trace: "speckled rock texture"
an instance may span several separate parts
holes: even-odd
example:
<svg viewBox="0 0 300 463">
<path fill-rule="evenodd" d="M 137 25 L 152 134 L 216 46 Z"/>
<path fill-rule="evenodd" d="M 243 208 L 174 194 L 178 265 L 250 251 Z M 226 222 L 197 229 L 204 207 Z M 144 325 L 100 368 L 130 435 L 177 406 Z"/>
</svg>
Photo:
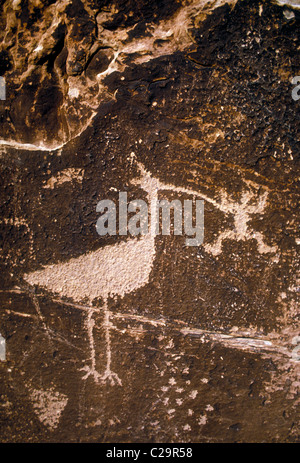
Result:
<svg viewBox="0 0 300 463">
<path fill-rule="evenodd" d="M 299 442 L 299 280 L 299 193 L 299 138 L 300 100 L 292 99 L 292 79 L 300 74 L 300 2 L 175 0 L 4 0 L 0 7 L 0 74 L 6 81 L 6 99 L 0 101 L 0 246 L 0 333 L 2 337 L 0 365 L 0 442 L 158 442 Z M 142 199 L 151 205 L 155 199 L 204 199 L 204 240 L 202 246 L 186 247 L 185 236 L 99 236 L 96 230 L 98 201 L 108 199 L 118 203 L 119 192 L 126 192 L 129 200 Z"/>
</svg>

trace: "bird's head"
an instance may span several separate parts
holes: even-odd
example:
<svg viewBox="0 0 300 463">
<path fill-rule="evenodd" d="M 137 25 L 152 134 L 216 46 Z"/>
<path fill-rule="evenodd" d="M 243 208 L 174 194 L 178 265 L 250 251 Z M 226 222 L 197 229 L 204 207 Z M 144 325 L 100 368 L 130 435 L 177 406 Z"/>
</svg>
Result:
<svg viewBox="0 0 300 463">
<path fill-rule="evenodd" d="M 139 175 L 131 180 L 130 183 L 135 186 L 139 186 L 141 188 L 149 194 L 159 189 L 159 180 L 151 175 L 149 171 L 147 171 L 145 167 L 141 162 L 135 161 L 135 164 L 139 173 Z"/>
<path fill-rule="evenodd" d="M 180 193 L 184 193 L 198 197 L 202 198 L 203 196 L 202 194 L 196 191 L 192 190 L 188 188 L 178 186 L 171 184 L 165 183 L 159 180 L 159 178 L 153 176 L 145 167 L 141 162 L 135 161 L 137 169 L 141 175 L 133 179 L 129 182 L 133 185 L 138 186 L 148 193 L 151 197 L 153 194 L 157 194 L 159 190 L 171 191 Z"/>
</svg>

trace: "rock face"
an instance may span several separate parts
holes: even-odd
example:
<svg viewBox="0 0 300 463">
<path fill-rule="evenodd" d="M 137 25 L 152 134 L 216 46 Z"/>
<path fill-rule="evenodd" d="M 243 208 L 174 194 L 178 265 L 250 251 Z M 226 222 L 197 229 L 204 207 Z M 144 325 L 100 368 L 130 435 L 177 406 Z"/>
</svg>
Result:
<svg viewBox="0 0 300 463">
<path fill-rule="evenodd" d="M 298 442 L 297 408 L 299 404 L 299 141 L 299 101 L 291 80 L 299 74 L 300 16 L 296 2 L 213 1 L 49 0 L 6 0 L 1 5 L 0 74 L 6 81 L 6 99 L 0 100 L 1 122 L 1 288 L 0 329 L 2 343 L 0 401 L 1 442 Z M 100 200 L 119 201 L 119 192 L 127 193 L 128 201 L 143 200 L 151 207 L 157 199 L 204 200 L 204 242 L 198 246 L 186 246 L 186 236 L 157 234 L 135 237 L 123 234 L 99 236 L 95 227 L 100 214 L 95 210 Z"/>
</svg>

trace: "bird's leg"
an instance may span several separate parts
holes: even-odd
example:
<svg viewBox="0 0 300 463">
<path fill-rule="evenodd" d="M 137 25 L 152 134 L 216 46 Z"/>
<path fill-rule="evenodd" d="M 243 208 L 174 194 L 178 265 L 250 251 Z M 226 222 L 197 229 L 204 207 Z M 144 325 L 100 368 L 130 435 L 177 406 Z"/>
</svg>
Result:
<svg viewBox="0 0 300 463">
<path fill-rule="evenodd" d="M 122 383 L 120 379 L 117 374 L 111 371 L 111 349 L 110 328 L 111 324 L 110 319 L 110 312 L 108 308 L 107 300 L 105 297 L 104 306 L 104 321 L 103 325 L 105 329 L 106 351 L 106 368 L 104 373 L 101 379 L 104 382 L 108 380 L 111 384 L 112 385 L 119 384 L 117 385 L 122 385 Z"/>
<path fill-rule="evenodd" d="M 105 299 L 104 304 L 104 321 L 103 325 L 105 330 L 106 352 L 106 368 L 104 374 L 100 375 L 96 369 L 96 361 L 95 344 L 93 331 L 95 324 L 93 317 L 93 315 L 96 310 L 92 309 L 88 310 L 86 322 L 91 354 L 90 360 L 92 365 L 83 367 L 82 370 L 86 372 L 86 374 L 83 378 L 84 380 L 91 376 L 93 377 L 96 383 L 109 381 L 113 385 L 117 384 L 122 385 L 121 381 L 117 374 L 111 371 L 111 351 L 110 328 L 111 325 L 110 320 L 110 313 L 108 308 L 107 299 Z"/>
<path fill-rule="evenodd" d="M 87 365 L 81 369 L 86 372 L 86 374 L 83 378 L 84 380 L 88 378 L 89 376 L 93 376 L 94 379 L 97 384 L 101 378 L 101 375 L 97 372 L 96 367 L 95 348 L 93 330 L 95 323 L 93 317 L 94 311 L 96 310 L 92 309 L 89 309 L 88 312 L 87 318 L 85 323 L 87 329 L 90 347 L 91 356 L 90 361 L 91 359 L 91 365 L 89 366 Z"/>
</svg>

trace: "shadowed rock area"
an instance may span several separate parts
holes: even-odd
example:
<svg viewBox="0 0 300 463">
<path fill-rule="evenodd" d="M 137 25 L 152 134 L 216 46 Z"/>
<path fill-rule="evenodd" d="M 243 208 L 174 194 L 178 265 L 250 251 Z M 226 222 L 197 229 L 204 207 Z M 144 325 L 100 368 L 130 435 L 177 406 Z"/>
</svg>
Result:
<svg viewBox="0 0 300 463">
<path fill-rule="evenodd" d="M 0 100 L 0 269 L 0 340 L 0 442 L 173 442 L 299 442 L 299 278 L 299 133 L 300 101 L 292 98 L 292 79 L 300 74 L 300 2 L 174 0 L 71 0 L 6 0 L 0 6 L 0 74 L 6 81 L 6 99 Z M 100 214 L 95 210 L 100 200 L 119 201 L 119 192 L 127 192 L 128 200 L 143 199 L 150 207 L 156 199 L 204 200 L 204 240 L 201 246 L 187 246 L 185 235 L 99 236 L 95 227 Z"/>
</svg>

